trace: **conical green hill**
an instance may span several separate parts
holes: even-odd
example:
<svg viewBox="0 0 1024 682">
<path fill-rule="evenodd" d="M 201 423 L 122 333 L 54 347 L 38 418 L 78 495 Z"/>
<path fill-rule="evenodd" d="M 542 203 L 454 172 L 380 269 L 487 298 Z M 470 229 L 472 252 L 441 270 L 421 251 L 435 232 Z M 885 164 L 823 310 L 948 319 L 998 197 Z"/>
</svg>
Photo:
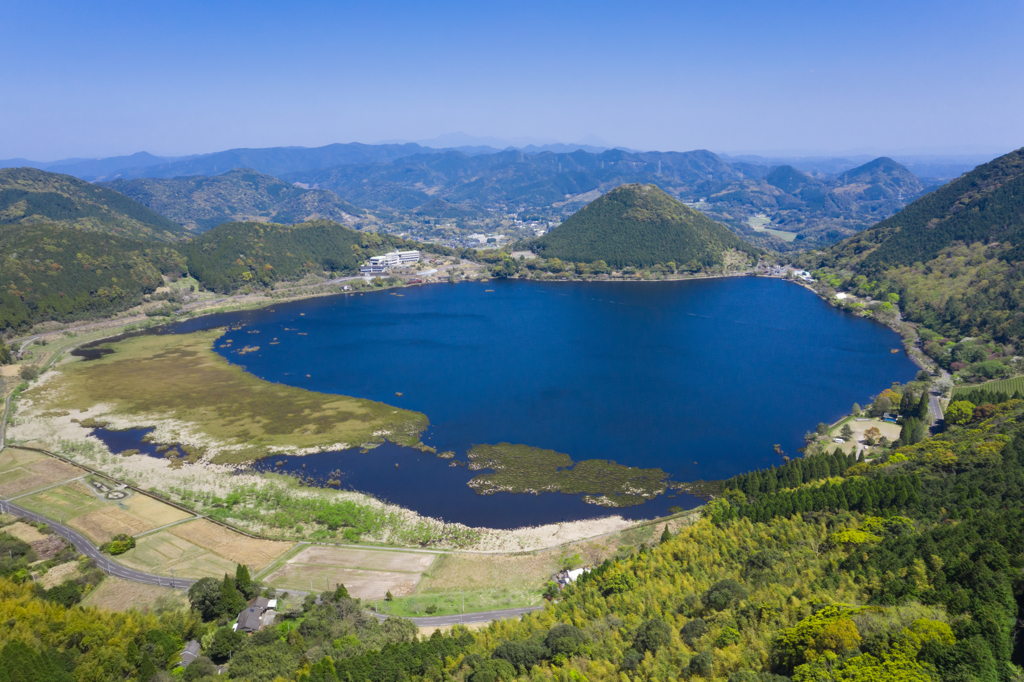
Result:
<svg viewBox="0 0 1024 682">
<path fill-rule="evenodd" d="M 756 256 L 761 251 L 738 237 L 727 228 L 670 196 L 655 185 L 627 184 L 619 187 L 593 201 L 534 243 L 533 248 L 540 256 L 575 262 L 605 261 L 612 268 L 643 267 L 671 262 L 693 270 L 723 263 L 723 253 L 731 248 Z"/>
</svg>

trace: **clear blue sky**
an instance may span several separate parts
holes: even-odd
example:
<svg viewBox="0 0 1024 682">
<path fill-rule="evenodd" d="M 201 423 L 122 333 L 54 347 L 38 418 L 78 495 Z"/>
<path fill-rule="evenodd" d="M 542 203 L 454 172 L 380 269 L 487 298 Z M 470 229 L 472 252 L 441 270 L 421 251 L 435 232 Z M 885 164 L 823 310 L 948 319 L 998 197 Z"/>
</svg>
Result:
<svg viewBox="0 0 1024 682">
<path fill-rule="evenodd" d="M 591 134 L 610 143 L 639 149 L 753 151 L 955 153 L 1004 152 L 1024 145 L 1024 2 L 781 1 L 627 2 L 216 2 L 48 2 L 44 0 L 3 0 L 0 67 L 0 158 L 22 157 L 38 160 L 119 155 L 143 150 L 170 156 L 231 148 L 428 138 L 457 131 L 479 136 L 547 138 L 571 143 Z"/>
</svg>

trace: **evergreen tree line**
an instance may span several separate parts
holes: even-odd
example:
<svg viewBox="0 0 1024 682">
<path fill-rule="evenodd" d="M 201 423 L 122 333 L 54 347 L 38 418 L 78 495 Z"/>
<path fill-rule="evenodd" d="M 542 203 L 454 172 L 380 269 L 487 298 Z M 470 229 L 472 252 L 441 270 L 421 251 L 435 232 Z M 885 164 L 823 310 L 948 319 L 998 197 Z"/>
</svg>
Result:
<svg viewBox="0 0 1024 682">
<path fill-rule="evenodd" d="M 762 494 L 773 494 L 778 490 L 793 488 L 812 481 L 842 475 L 848 468 L 856 463 L 856 454 L 845 455 L 837 447 L 831 454 L 825 453 L 805 458 L 796 458 L 779 467 L 773 467 L 738 475 L 724 481 L 721 486 L 725 490 L 733 489 L 742 491 L 747 497 L 756 497 Z"/>
<path fill-rule="evenodd" d="M 795 490 L 784 490 L 769 496 L 764 496 L 754 503 L 730 506 L 729 511 L 720 521 L 736 518 L 748 518 L 756 522 L 765 522 L 775 517 L 812 512 L 849 510 L 872 514 L 912 510 L 920 503 L 920 481 L 914 476 L 898 475 L 871 479 L 856 477 L 847 478 L 840 482 L 827 482 L 819 486 L 803 486 Z"/>
</svg>

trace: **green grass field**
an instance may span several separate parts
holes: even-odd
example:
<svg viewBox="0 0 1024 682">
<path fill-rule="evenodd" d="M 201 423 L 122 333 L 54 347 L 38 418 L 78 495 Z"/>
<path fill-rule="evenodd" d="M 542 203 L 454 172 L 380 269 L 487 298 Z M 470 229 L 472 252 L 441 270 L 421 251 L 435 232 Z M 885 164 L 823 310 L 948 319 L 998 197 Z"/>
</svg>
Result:
<svg viewBox="0 0 1024 682">
<path fill-rule="evenodd" d="M 952 394 L 952 399 L 956 400 L 958 395 L 968 394 L 973 391 L 980 390 L 1012 394 L 1018 391 L 1024 392 L 1024 376 L 1007 379 L 992 381 L 980 384 L 968 386 L 959 386 L 954 388 Z"/>
<path fill-rule="evenodd" d="M 17 500 L 17 504 L 46 516 L 51 519 L 67 521 L 72 518 L 98 510 L 106 506 L 104 502 L 86 489 L 82 483 L 76 482 L 47 489 Z"/>
<path fill-rule="evenodd" d="M 510 588 L 493 588 L 481 590 L 469 590 L 464 593 L 457 592 L 440 594 L 426 593 L 396 598 L 390 602 L 378 601 L 378 610 L 383 613 L 405 617 L 437 616 L 458 614 L 463 612 L 463 597 L 465 605 L 465 613 L 541 605 L 544 601 L 539 591 L 521 590 Z M 426 612 L 429 606 L 434 606 L 435 610 L 431 613 Z"/>
</svg>

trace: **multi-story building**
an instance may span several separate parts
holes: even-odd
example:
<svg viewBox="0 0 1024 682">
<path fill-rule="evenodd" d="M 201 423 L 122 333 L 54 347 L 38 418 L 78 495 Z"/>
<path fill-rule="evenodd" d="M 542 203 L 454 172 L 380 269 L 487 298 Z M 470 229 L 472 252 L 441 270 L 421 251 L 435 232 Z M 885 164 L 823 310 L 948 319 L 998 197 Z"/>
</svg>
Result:
<svg viewBox="0 0 1024 682">
<path fill-rule="evenodd" d="M 382 274 L 387 272 L 392 268 L 419 263 L 421 255 L 419 250 L 406 251 L 397 251 L 397 250 L 381 256 L 372 256 L 360 269 L 361 274 Z"/>
</svg>

